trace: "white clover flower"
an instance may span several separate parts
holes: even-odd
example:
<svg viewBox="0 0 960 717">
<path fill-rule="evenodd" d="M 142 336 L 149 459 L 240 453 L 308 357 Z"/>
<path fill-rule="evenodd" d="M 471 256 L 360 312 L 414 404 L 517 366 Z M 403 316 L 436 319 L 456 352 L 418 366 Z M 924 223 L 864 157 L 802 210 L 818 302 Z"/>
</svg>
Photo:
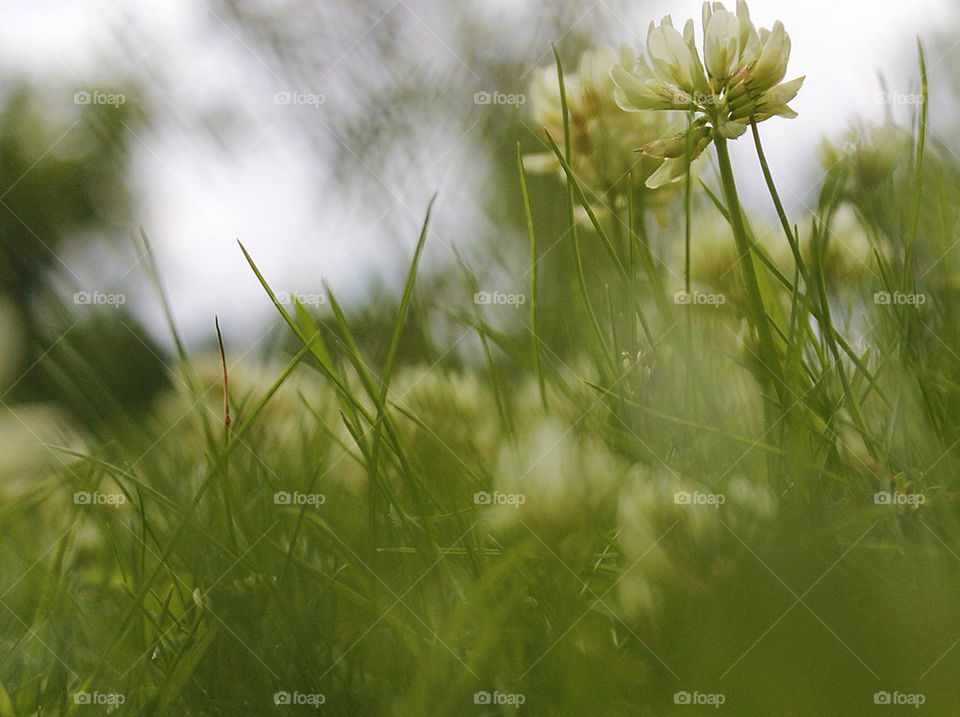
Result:
<svg viewBox="0 0 960 717">
<path fill-rule="evenodd" d="M 836 210 L 830 226 L 831 236 L 826 246 L 823 258 L 823 269 L 826 279 L 832 284 L 851 284 L 879 277 L 879 269 L 877 265 L 877 254 L 884 261 L 891 260 L 891 248 L 889 242 L 884 236 L 877 234 L 871 235 L 857 215 L 854 205 L 845 201 Z M 801 234 L 800 249 L 808 265 L 812 265 L 815 260 L 812 233 Z"/>
<path fill-rule="evenodd" d="M 672 470 L 662 470 L 636 464 L 629 469 L 618 497 L 616 544 L 628 569 L 618 581 L 617 592 L 619 605 L 631 618 L 652 617 L 662 605 L 664 592 L 678 588 L 700 590 L 715 576 L 722 574 L 730 563 L 729 550 L 741 540 L 748 540 L 770 526 L 777 513 L 777 499 L 771 490 L 743 477 L 732 476 L 714 488 L 675 475 Z M 698 494 L 709 501 L 705 503 L 693 497 Z"/>
<path fill-rule="evenodd" d="M 821 162 L 828 171 L 836 168 L 847 174 L 846 188 L 855 193 L 860 190 L 873 189 L 889 178 L 896 168 L 905 164 L 909 158 L 911 149 L 911 136 L 908 130 L 890 123 L 876 125 L 855 125 L 845 132 L 835 141 L 827 140 L 821 146 L 819 152 Z"/>
<path fill-rule="evenodd" d="M 529 426 L 520 434 L 516 446 L 505 445 L 500 448 L 495 467 L 495 495 L 505 496 L 502 502 L 494 499 L 485 517 L 494 530 L 507 530 L 522 520 L 535 529 L 550 532 L 569 533 L 581 529 L 590 516 L 596 517 L 604 505 L 615 499 L 617 486 L 627 468 L 607 445 L 592 435 L 579 435 L 555 418 L 547 418 Z M 519 497 L 514 502 L 508 499 L 513 496 Z"/>
<path fill-rule="evenodd" d="M 782 84 L 790 52 L 790 38 L 778 20 L 771 31 L 763 27 L 758 31 L 751 21 L 745 0 L 738 0 L 736 14 L 726 10 L 722 3 L 703 3 L 703 62 L 696 49 L 693 20 L 686 21 L 682 33 L 675 29 L 668 14 L 658 26 L 651 21 L 647 36 L 646 55 L 635 58 L 630 48 L 622 47 L 620 61 L 611 70 L 611 78 L 616 85 L 615 100 L 620 107 L 629 111 L 662 110 L 692 111 L 698 114 L 689 129 L 675 136 L 646 144 L 641 149 L 648 155 L 666 160 L 647 182 L 648 188 L 660 187 L 685 175 L 688 156 L 692 159 L 700 155 L 715 137 L 733 139 L 743 134 L 752 119 L 759 122 L 774 116 L 793 118 L 797 113 L 786 105 L 795 97 L 803 82 L 803 76 Z"/>
<path fill-rule="evenodd" d="M 741 259 L 733 239 L 733 231 L 727 221 L 717 213 L 709 213 L 699 219 L 690 241 L 690 277 L 694 286 L 720 292 L 725 295 L 729 307 L 735 306 L 744 300 L 743 289 L 738 280 L 737 272 Z M 778 241 L 781 237 L 773 227 L 768 227 L 758 218 L 748 215 L 756 231 L 756 246 L 765 253 L 781 271 L 792 272 L 794 257 L 786 242 Z M 686 263 L 686 247 L 681 234 L 677 232 L 675 241 L 669 241 L 668 261 L 676 281 L 670 291 L 678 291 L 684 288 L 680 280 L 683 276 Z"/>
<path fill-rule="evenodd" d="M 475 374 L 468 372 L 449 371 L 425 366 L 416 366 L 398 371 L 391 385 L 390 400 L 406 413 L 417 417 L 419 422 L 406 417 L 400 419 L 412 444 L 434 448 L 439 440 L 457 455 L 449 457 L 455 463 L 474 461 L 495 451 L 499 441 L 499 422 L 496 404 L 490 392 Z"/>
<path fill-rule="evenodd" d="M 624 186 L 628 174 L 632 173 L 639 187 L 657 168 L 659 163 L 653 156 L 638 156 L 636 148 L 683 127 L 682 119 L 673 114 L 649 112 L 626 112 L 614 99 L 614 86 L 610 71 L 617 61 L 616 51 L 609 47 L 599 47 L 582 53 L 577 72 L 564 75 L 571 148 L 571 166 L 579 182 L 597 194 L 604 194 L 618 185 Z M 530 88 L 532 116 L 538 129 L 545 129 L 558 144 L 563 144 L 563 113 L 558 75 L 555 67 L 549 66 L 537 70 Z M 562 173 L 561 165 L 552 152 L 525 156 L 524 165 L 529 171 Z M 673 194 L 659 193 L 658 200 L 669 201 Z"/>
<path fill-rule="evenodd" d="M 69 447 L 81 452 L 88 443 L 81 430 L 64 410 L 51 404 L 39 403 L 28 403 L 2 407 L 0 411 L 0 434 L 4 441 L 4 449 L 0 456 L 0 475 L 4 476 L 3 485 L 0 485 L 0 497 L 5 498 L 23 493 L 36 485 L 35 478 L 73 463 L 74 459 L 49 447 L 53 445 Z"/>
</svg>

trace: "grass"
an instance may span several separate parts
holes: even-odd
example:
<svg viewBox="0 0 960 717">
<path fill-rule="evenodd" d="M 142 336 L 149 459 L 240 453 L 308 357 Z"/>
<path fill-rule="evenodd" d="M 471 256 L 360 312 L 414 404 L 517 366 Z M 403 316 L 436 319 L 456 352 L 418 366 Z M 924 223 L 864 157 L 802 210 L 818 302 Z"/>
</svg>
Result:
<svg viewBox="0 0 960 717">
<path fill-rule="evenodd" d="M 691 276 L 689 231 L 712 214 L 730 222 L 741 274 L 721 307 L 672 302 L 670 273 L 645 222 L 646 190 L 630 176 L 618 190 L 625 201 L 601 215 L 594 193 L 576 178 L 561 68 L 565 146 L 546 136 L 564 172 L 568 226 L 557 256 L 544 251 L 521 158 L 518 179 L 529 243 L 529 312 L 513 332 L 467 301 L 442 313 L 479 342 L 480 352 L 466 367 L 452 368 L 441 351 L 400 366 L 396 360 L 412 305 L 431 305 L 417 290 L 419 260 L 430 235 L 428 210 L 380 362 L 359 348 L 348 310 L 328 291 L 329 314 L 319 320 L 299 304 L 284 306 L 246 248 L 241 250 L 298 344 L 294 352 L 255 371 L 240 357 L 192 358 L 177 337 L 176 388 L 146 418 L 82 451 L 53 447 L 61 464 L 0 505 L 0 715 L 92 713 L 218 715 L 290 713 L 369 714 L 687 714 L 684 695 L 738 714 L 862 714 L 874 708 L 875 693 L 923 698 L 925 714 L 956 714 L 960 627 L 960 525 L 957 520 L 960 366 L 953 248 L 960 170 L 927 143 L 925 102 L 903 154 L 874 182 L 869 145 L 839 155 L 823 181 L 816 212 L 804 228 L 784 210 L 755 124 L 751 132 L 783 236 L 774 239 L 739 207 L 733 169 L 723 144 L 718 145 L 719 183 L 685 181 L 686 290 L 718 291 Z M 838 282 L 830 273 L 840 207 L 852 206 L 872 249 L 857 281 Z M 558 266 L 570 271 L 573 292 L 544 284 Z M 558 322 L 574 337 L 573 350 L 550 339 Z M 691 219 L 691 192 L 708 197 Z M 467 270 L 467 295 L 480 288 Z M 895 298 L 920 294 L 921 306 Z"/>
</svg>

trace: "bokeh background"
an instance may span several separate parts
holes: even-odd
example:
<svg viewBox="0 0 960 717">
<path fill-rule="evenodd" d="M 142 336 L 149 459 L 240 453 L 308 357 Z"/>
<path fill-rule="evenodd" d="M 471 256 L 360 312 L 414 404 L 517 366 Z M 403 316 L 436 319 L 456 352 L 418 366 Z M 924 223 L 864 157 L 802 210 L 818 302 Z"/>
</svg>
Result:
<svg viewBox="0 0 960 717">
<path fill-rule="evenodd" d="M 476 91 L 525 94 L 535 68 L 551 63 L 550 42 L 572 64 L 582 48 L 597 44 L 642 46 L 648 20 L 670 12 L 677 18 L 699 17 L 698 1 L 500 0 L 478 4 L 431 0 L 234 2 L 171 0 L 162 4 L 84 0 L 77 2 L 4 2 L 0 57 L 3 159 L 3 240 L 27 267 L 4 281 L 4 294 L 20 307 L 41 282 L 68 298 L 78 290 L 120 291 L 128 297 L 124 309 L 169 349 L 161 313 L 129 234 L 142 226 L 151 238 L 176 317 L 189 343 L 210 341 L 214 313 L 228 326 L 227 340 L 250 345 L 273 313 L 234 242 L 242 239 L 278 287 L 320 295 L 324 280 L 353 303 L 401 280 L 429 196 L 440 193 L 425 268 L 439 274 L 455 263 L 454 247 L 476 267 L 522 243 L 503 232 L 519 225 L 512 145 L 534 142 L 528 105 L 475 105 Z M 796 103 L 797 120 L 764 125 L 765 141 L 787 203 L 801 209 L 812 202 L 822 169 L 815 152 L 822 135 L 836 134 L 855 118 L 874 121 L 912 109 L 896 101 L 916 92 L 916 37 L 922 35 L 929 48 L 934 132 L 948 145 L 954 134 L 957 6 L 948 0 L 859 2 L 765 0 L 753 3 L 754 20 L 765 27 L 782 18 L 793 38 L 790 76 L 808 76 Z M 76 106 L 75 92 L 123 93 L 123 105 Z M 740 172 L 745 189 L 760 189 L 759 173 Z M 278 102 L 278 93 L 301 93 L 288 104 Z M 895 102 L 877 102 L 884 90 Z M 749 158 L 749 146 L 734 146 Z"/>
<path fill-rule="evenodd" d="M 580 617 L 554 549 L 592 566 L 591 498 L 607 494 L 582 476 L 625 474 L 628 486 L 602 525 L 627 526 L 622 541 L 642 555 L 678 512 L 663 456 L 707 473 L 723 463 L 760 476 L 767 460 L 699 426 L 758 435 L 761 404 L 738 355 L 746 340 L 735 313 L 716 312 L 714 339 L 662 348 L 660 365 L 647 365 L 628 339 L 601 358 L 626 376 L 619 426 L 581 420 L 598 402 L 581 380 L 586 320 L 575 312 L 564 185 L 554 173 L 528 173 L 540 260 L 538 334 L 544 360 L 581 392 L 538 388 L 528 364 L 529 311 L 474 305 L 473 292 L 527 293 L 530 254 L 516 156 L 544 151 L 529 93 L 536 71 L 553 66 L 552 43 L 570 73 L 584 50 L 601 45 L 642 47 L 649 19 L 700 17 L 699 1 L 527 0 L 456 3 L 439 0 L 102 1 L 0 2 L 0 480 L 20 502 L 6 512 L 13 549 L 4 549 L 5 575 L 31 575 L 16 593 L 18 611 L 5 616 L 0 656 L 20 684 L 57 692 L 46 654 L 17 621 L 47 593 L 36 556 L 43 522 L 72 514 L 54 509 L 36 476 L 61 471 L 62 489 L 129 465 L 184 507 L 206 464 L 219 471 L 219 453 L 197 450 L 201 436 L 218 447 L 222 377 L 214 319 L 218 317 L 231 369 L 233 409 L 239 426 L 298 345 L 282 323 L 236 242 L 241 241 L 275 290 L 300 299 L 330 329 L 330 289 L 343 301 L 350 330 L 369 366 L 384 367 L 404 281 L 429 202 L 435 196 L 425 251 L 395 364 L 401 398 L 411 392 L 409 438 L 430 477 L 454 496 L 436 517 L 450 533 L 430 548 L 455 543 L 478 481 L 466 464 L 483 466 L 482 480 L 523 478 L 532 468 L 545 506 L 563 518 L 540 527 L 534 499 L 519 557 L 539 550 L 547 560 L 492 601 L 525 618 L 533 646 Z M 760 665 L 735 690 L 753 690 L 758 715 L 768 696 L 808 680 L 807 707 L 849 693 L 850 648 L 833 641 L 825 658 L 821 624 L 843 624 L 885 678 L 943 662 L 930 693 L 957 702 L 952 672 L 956 604 L 954 467 L 960 386 L 955 370 L 959 338 L 948 310 L 957 299 L 955 195 L 960 184 L 960 8 L 952 1 L 756 0 L 750 7 L 757 26 L 783 20 L 794 42 L 788 77 L 806 75 L 793 119 L 764 122 L 760 133 L 788 214 L 806 238 L 826 174 L 844 160 L 853 186 L 836 216 L 828 266 L 831 307 L 858 354 L 884 366 L 883 384 L 909 396 L 888 441 L 909 468 L 920 467 L 941 520 L 935 531 L 909 511 L 885 517 L 885 537 L 864 541 L 868 557 L 829 576 L 829 592 L 786 634 L 806 668 L 798 671 L 782 643 L 765 642 L 750 658 Z M 793 484 L 775 486 L 786 507 L 766 534 L 774 561 L 731 560 L 740 536 L 713 519 L 679 530 L 666 549 L 684 569 L 651 577 L 673 580 L 658 619 L 643 623 L 690 673 L 717 674 L 735 661 L 758 616 L 778 625 L 787 587 L 823 579 L 823 557 L 861 544 L 884 510 L 868 500 L 878 486 L 908 490 L 899 463 L 876 464 L 825 384 L 823 414 L 838 417 L 806 450 L 849 480 L 843 489 L 810 472 L 809 494 L 831 508 L 804 513 Z M 298 670 L 318 645 L 344 648 L 368 623 L 351 624 L 311 597 L 296 623 L 287 603 L 267 601 L 276 557 L 264 542 L 252 555 L 264 568 L 233 580 L 234 554 L 185 548 L 172 582 L 192 580 L 178 608 L 189 617 L 208 599 L 277 665 Z M 247 447 L 232 461 L 238 525 L 258 539 L 279 522 L 270 510 L 254 509 L 267 487 L 333 470 L 351 446 L 330 387 L 313 368 L 279 396 L 250 435 L 268 461 Z M 929 79 L 929 155 L 918 245 L 932 312 L 925 332 L 868 302 L 879 284 L 863 229 L 899 238 L 913 200 L 908 137 L 918 115 L 918 37 L 923 42 Z M 126 604 L 114 566 L 111 518 L 63 566 L 64 612 L 44 619 L 58 649 L 96 647 L 117 613 L 86 611 L 105 595 Z M 645 654 L 612 639 L 621 663 L 609 670 L 608 626 L 598 612 L 540 674 L 571 676 L 570 695 L 557 695 L 549 678 L 531 680 L 530 695 L 580 714 L 593 706 L 595 681 L 612 674 L 630 715 Z M 407 590 L 410 567 L 365 538 L 365 507 L 360 499 L 338 503 L 338 533 L 310 545 L 320 563 L 363 544 L 391 583 L 344 573 L 361 591 Z M 267 676 L 229 640 L 221 639 L 189 690 L 199 705 L 246 668 L 251 704 L 263 705 Z M 775 217 L 748 137 L 731 145 L 739 189 L 759 239 L 775 236 Z M 694 196 L 694 273 L 721 266 L 721 290 L 731 242 L 707 198 Z M 406 689 L 413 706 L 452 681 L 440 658 L 409 684 L 368 683 L 352 714 L 369 714 Z M 683 209 L 677 201 L 648 229 L 670 291 L 678 288 Z M 590 293 L 616 313 L 613 269 L 594 241 L 582 258 Z M 399 675 L 417 652 L 378 632 L 365 648 L 382 675 Z M 772 517 L 771 487 L 733 477 L 734 511 Z M 930 417 L 909 401 L 913 377 L 891 358 L 890 344 L 932 391 Z M 469 603 L 440 580 L 423 584 L 424 601 L 466 611 Z M 162 685 L 188 650 L 178 647 L 142 672 Z M 617 597 L 628 607 L 653 602 L 646 583 L 638 580 Z M 197 524 L 236 541 L 230 510 Z M 633 413 L 641 396 L 676 421 L 665 425 Z M 201 391 L 179 377 L 179 353 L 198 364 Z M 347 487 L 364 485 L 362 471 L 345 461 L 335 474 Z M 396 515 L 370 503 L 390 538 Z M 528 587 L 559 611 L 530 610 Z M 901 530 L 920 544 L 922 553 L 901 553 Z M 276 641 L 260 624 L 281 625 L 293 642 Z M 888 318 L 872 333 L 861 324 L 870 311 Z M 902 129 L 858 135 L 849 129 L 886 124 Z M 430 424 L 460 451 L 439 451 Z M 235 714 L 243 694 L 224 699 L 222 714 Z M 148 652 L 117 642 L 135 665 Z M 509 459 L 511 447 L 531 459 L 523 471 Z M 711 562 L 691 547 L 707 535 Z M 715 187 L 714 168 L 705 160 L 701 177 Z M 457 566 L 449 585 L 469 583 Z M 475 615 L 458 638 L 470 643 Z M 477 555 L 499 555 L 477 540 Z M 198 526 L 192 546 L 209 538 Z M 717 652 L 700 649 L 706 633 Z M 70 630 L 90 629 L 87 642 Z M 910 557 L 890 569 L 892 555 Z"/>
<path fill-rule="evenodd" d="M 219 316 L 228 349 L 236 356 L 264 357 L 281 341 L 274 310 L 235 243 L 242 240 L 276 290 L 296 293 L 322 316 L 327 285 L 351 308 L 358 337 L 381 346 L 428 200 L 438 194 L 420 279 L 426 295 L 441 307 L 463 289 L 459 266 L 469 266 L 480 287 L 511 293 L 527 283 L 526 238 L 515 160 L 517 142 L 529 153 L 543 151 L 527 95 L 536 70 L 552 63 L 551 42 L 572 71 L 582 50 L 600 44 L 642 46 L 648 20 L 670 12 L 678 19 L 699 15 L 699 3 L 570 0 L 458 3 L 432 0 L 237 2 L 172 0 L 161 5 L 85 0 L 78 2 L 3 2 L 0 72 L 0 392 L 5 405 L 53 401 L 89 424 L 118 407 L 137 411 L 166 385 L 169 362 L 177 347 L 167 324 L 174 321 L 188 350 L 215 347 L 214 316 Z M 789 76 L 807 75 L 794 120 L 764 123 L 763 137 L 789 213 L 802 217 L 812 207 L 826 168 L 819 148 L 825 139 L 840 143 L 848 126 L 891 120 L 908 125 L 915 110 L 918 37 L 926 43 L 931 89 L 930 142 L 947 155 L 957 146 L 958 10 L 949 0 L 793 3 L 779 0 L 752 4 L 758 26 L 782 18 L 794 39 Z M 457 327 L 413 321 L 404 344 L 413 360 L 430 341 L 453 363 L 479 358 L 479 343 Z M 772 210 L 748 142 L 733 143 L 734 160 L 747 210 L 770 218 Z M 534 176 L 530 181 L 536 220 L 560 237 L 566 224 L 559 180 Z M 515 98 L 507 104 L 477 104 L 477 93 L 498 93 Z M 572 337 L 557 336 L 551 345 L 561 356 Z"/>
</svg>

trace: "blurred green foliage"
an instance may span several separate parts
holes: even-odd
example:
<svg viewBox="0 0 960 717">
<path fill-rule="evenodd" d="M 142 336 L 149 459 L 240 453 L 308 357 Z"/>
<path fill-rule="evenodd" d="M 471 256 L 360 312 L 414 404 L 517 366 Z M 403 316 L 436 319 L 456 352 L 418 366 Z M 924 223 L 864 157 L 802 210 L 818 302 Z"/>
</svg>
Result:
<svg viewBox="0 0 960 717">
<path fill-rule="evenodd" d="M 18 367 L 8 368 L 12 385 L 2 387 L 6 401 L 50 401 L 62 404 L 88 427 L 146 407 L 158 390 L 167 385 L 159 347 L 127 310 L 72 314 L 52 287 L 66 285 L 82 291 L 65 257 L 76 255 L 77 245 L 115 245 L 130 229 L 136 207 L 127 180 L 129 134 L 147 120 L 135 100 L 136 88 L 128 88 L 129 101 L 118 104 L 64 104 L 73 94 L 46 86 L 13 83 L 0 109 L 0 293 L 7 297 L 19 317 L 20 334 L 5 339 L 22 345 Z"/>
<path fill-rule="evenodd" d="M 632 194 L 605 209 L 598 223 L 631 271 L 621 279 L 592 224 L 580 220 L 574 246 L 564 182 L 553 176 L 528 176 L 537 245 L 539 292 L 521 308 L 476 305 L 472 295 L 520 276 L 526 231 L 515 153 L 544 150 L 519 113 L 487 127 L 496 185 L 482 198 L 499 233 L 477 251 L 484 260 L 409 284 L 411 305 L 381 290 L 343 316 L 294 312 L 293 329 L 263 366 L 230 362 L 228 404 L 234 423 L 225 426 L 223 369 L 216 351 L 179 357 L 175 387 L 152 398 L 165 375 L 159 352 L 125 312 L 89 313 L 79 324 L 46 283 L 59 270 L 39 239 L 55 248 L 86 235 L 108 234 L 115 219 L 88 186 L 112 187 L 123 170 L 125 133 L 95 111 L 86 119 L 98 143 L 85 160 L 44 157 L 26 131 L 44 120 L 10 103 L 8 149 L 10 206 L 38 235 L 12 224 L 0 247 L 25 268 L 2 279 L 30 326 L 31 360 L 43 359 L 17 387 L 17 396 L 56 398 L 91 427 L 86 450 L 60 450 L 61 465 L 10 487 L 0 506 L 0 714 L 73 714 L 80 692 L 124 696 L 116 714 L 273 715 L 280 693 L 323 694 L 325 713 L 347 715 L 514 714 L 516 710 L 478 703 L 481 693 L 521 694 L 526 714 L 665 715 L 697 712 L 676 702 L 680 692 L 723 694 L 727 712 L 740 715 L 868 715 L 879 692 L 922 693 L 928 714 L 956 715 L 960 584 L 959 455 L 960 331 L 956 319 L 960 167 L 948 147 L 929 141 L 921 168 L 918 130 L 883 126 L 830 137 L 816 213 L 796 221 L 811 279 L 794 292 L 799 272 L 754 218 L 772 312 L 783 327 L 785 402 L 764 382 L 730 257 L 731 238 L 702 194 L 691 205 L 698 229 L 696 288 L 729 297 L 720 308 L 677 303 L 670 294 L 682 265 L 682 210 L 629 222 Z M 922 306 L 878 302 L 878 292 L 925 295 Z M 384 141 L 373 123 L 356 125 L 375 156 Z M 722 505 L 687 505 L 677 495 L 724 495 Z M 389 43 L 389 22 L 374 38 L 387 55 L 404 50 Z M 259 38 L 286 48 L 271 26 L 254 23 Z M 76 498 L 99 494 L 125 499 L 119 507 Z M 653 248 L 664 261 L 641 267 L 642 249 Z M 877 500 L 881 494 L 924 499 L 923 504 Z M 525 498 L 500 504 L 495 494 Z M 461 335 L 467 348 L 447 349 Z"/>
</svg>

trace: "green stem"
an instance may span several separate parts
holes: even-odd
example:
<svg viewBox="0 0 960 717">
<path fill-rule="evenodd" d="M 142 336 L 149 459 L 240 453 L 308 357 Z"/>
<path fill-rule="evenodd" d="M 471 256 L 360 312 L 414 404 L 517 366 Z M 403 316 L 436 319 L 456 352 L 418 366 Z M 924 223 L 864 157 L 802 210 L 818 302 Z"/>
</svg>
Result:
<svg viewBox="0 0 960 717">
<path fill-rule="evenodd" d="M 751 241 L 747 235 L 725 138 L 716 135 L 714 142 L 717 154 L 724 197 L 740 260 L 750 313 L 750 319 L 757 331 L 760 344 L 761 361 L 766 369 L 768 380 L 773 380 L 779 393 L 780 384 L 777 378 L 779 362 L 769 325 L 753 261 Z"/>
<path fill-rule="evenodd" d="M 694 120 L 694 112 L 688 112 L 685 146 L 685 156 L 686 168 L 684 198 L 684 214 L 685 224 L 684 239 L 685 243 L 684 272 L 684 287 L 688 301 L 686 308 L 686 319 L 688 352 L 690 356 L 694 356 L 693 341 L 693 306 L 691 292 L 691 245 L 692 223 L 692 124 Z M 697 400 L 698 392 L 690 389 L 691 374 L 687 373 L 685 377 L 685 396 L 692 401 Z"/>
<path fill-rule="evenodd" d="M 627 219 L 630 266 L 630 291 L 632 306 L 631 324 L 633 336 L 632 351 L 637 352 L 640 348 L 637 338 L 635 317 L 639 320 L 646 338 L 646 345 L 651 346 L 656 343 L 640 304 L 638 295 L 636 262 L 639 254 L 639 240 L 637 236 L 637 210 L 642 218 L 643 207 L 642 192 L 636 192 L 633 182 L 633 174 L 629 173 L 627 183 Z M 648 274 L 652 282 L 654 277 L 651 258 L 643 252 L 643 257 Z M 653 283 L 653 292 L 659 296 L 657 286 Z"/>
<path fill-rule="evenodd" d="M 692 176 L 692 131 L 693 113 L 690 112 L 688 118 L 685 151 L 686 169 L 684 203 L 685 229 L 685 267 L 684 271 L 685 285 L 685 290 L 689 296 L 691 290 L 691 265 L 690 252 L 692 221 L 691 216 Z"/>
</svg>

